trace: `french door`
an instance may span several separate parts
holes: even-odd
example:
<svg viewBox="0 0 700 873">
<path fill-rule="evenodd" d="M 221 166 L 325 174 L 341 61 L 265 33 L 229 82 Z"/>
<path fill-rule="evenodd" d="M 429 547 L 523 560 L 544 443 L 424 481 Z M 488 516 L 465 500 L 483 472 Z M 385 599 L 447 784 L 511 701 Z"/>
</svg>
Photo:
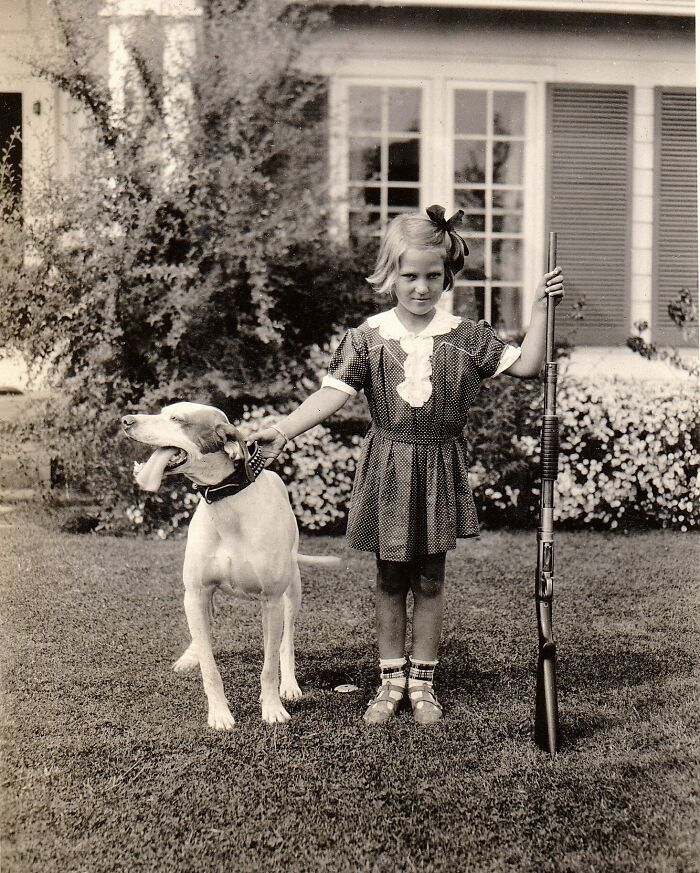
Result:
<svg viewBox="0 0 700 873">
<path fill-rule="evenodd" d="M 334 149 L 336 192 L 342 192 L 342 219 L 351 239 L 379 235 L 390 219 L 399 213 L 419 210 L 435 202 L 445 205 L 449 213 L 461 207 L 465 213 L 464 235 L 471 251 L 451 298 L 452 311 L 474 318 L 485 318 L 506 333 L 517 333 L 523 325 L 523 296 L 526 278 L 529 274 L 528 239 L 533 199 L 532 140 L 533 86 L 525 84 L 476 82 L 347 79 L 336 88 L 341 133 Z"/>
</svg>

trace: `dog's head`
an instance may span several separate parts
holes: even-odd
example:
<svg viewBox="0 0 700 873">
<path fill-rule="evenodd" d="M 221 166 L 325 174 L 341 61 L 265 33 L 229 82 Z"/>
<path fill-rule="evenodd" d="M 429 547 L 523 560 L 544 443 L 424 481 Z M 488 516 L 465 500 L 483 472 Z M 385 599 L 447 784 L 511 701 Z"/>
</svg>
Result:
<svg viewBox="0 0 700 873">
<path fill-rule="evenodd" d="M 249 456 L 245 441 L 221 410 L 203 404 L 187 402 L 177 402 L 164 407 L 159 414 L 145 415 L 126 415 L 121 420 L 123 432 L 131 439 L 157 448 L 144 464 L 135 464 L 134 471 L 137 483 L 145 490 L 154 492 L 158 490 L 164 476 L 181 473 L 201 484 L 211 484 L 205 480 L 211 476 L 215 482 L 232 462 L 241 459 L 247 465 Z M 222 457 L 217 460 L 210 456 L 222 452 Z"/>
</svg>

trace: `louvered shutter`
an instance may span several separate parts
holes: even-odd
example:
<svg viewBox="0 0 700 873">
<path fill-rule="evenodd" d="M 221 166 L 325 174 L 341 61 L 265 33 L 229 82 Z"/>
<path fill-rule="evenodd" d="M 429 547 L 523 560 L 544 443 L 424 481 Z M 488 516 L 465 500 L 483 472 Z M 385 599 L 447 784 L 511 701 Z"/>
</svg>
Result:
<svg viewBox="0 0 700 873">
<path fill-rule="evenodd" d="M 684 287 L 689 288 L 697 306 L 697 292 L 698 278 L 696 100 L 694 90 L 660 89 L 656 90 L 656 138 L 654 252 L 654 312 L 653 337 L 656 344 L 697 345 L 697 335 L 684 337 L 669 317 L 668 308 Z"/>
<path fill-rule="evenodd" d="M 548 227 L 558 233 L 558 260 L 565 272 L 566 298 L 557 311 L 558 335 L 577 344 L 602 345 L 620 343 L 629 335 L 628 316 L 630 244 L 631 158 L 631 94 L 628 88 L 557 85 L 549 86 L 549 108 Z M 580 321 L 574 318 L 578 311 L 583 317 Z M 584 305 L 579 311 L 576 305 L 579 301 Z"/>
</svg>

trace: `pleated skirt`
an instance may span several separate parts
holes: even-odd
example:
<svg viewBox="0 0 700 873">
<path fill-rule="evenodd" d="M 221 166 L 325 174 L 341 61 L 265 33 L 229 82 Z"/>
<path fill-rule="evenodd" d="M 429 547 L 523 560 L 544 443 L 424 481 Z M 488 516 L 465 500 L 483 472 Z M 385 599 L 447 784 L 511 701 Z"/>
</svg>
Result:
<svg viewBox="0 0 700 873">
<path fill-rule="evenodd" d="M 475 504 L 469 483 L 465 444 L 461 435 L 442 441 L 409 442 L 373 427 L 365 438 L 356 470 L 347 530 L 348 543 L 354 549 L 375 552 L 382 560 L 407 561 L 419 556 L 435 554 L 455 549 L 457 538 L 478 536 L 479 530 Z"/>
</svg>

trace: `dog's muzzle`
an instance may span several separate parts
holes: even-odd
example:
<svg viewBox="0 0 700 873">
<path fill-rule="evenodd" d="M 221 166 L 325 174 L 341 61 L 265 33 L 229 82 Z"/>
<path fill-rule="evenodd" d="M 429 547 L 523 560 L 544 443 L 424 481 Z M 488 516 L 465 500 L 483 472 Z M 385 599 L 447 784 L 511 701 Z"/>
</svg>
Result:
<svg viewBox="0 0 700 873">
<path fill-rule="evenodd" d="M 189 457 L 187 452 L 182 448 L 174 446 L 162 446 L 156 448 L 144 463 L 134 463 L 134 473 L 137 484 L 145 490 L 154 492 L 158 490 L 164 474 L 174 472 L 188 461 Z M 138 442 L 141 441 L 130 432 L 138 420 L 135 416 L 127 415 L 121 419 L 122 427 L 126 435 Z"/>
</svg>

